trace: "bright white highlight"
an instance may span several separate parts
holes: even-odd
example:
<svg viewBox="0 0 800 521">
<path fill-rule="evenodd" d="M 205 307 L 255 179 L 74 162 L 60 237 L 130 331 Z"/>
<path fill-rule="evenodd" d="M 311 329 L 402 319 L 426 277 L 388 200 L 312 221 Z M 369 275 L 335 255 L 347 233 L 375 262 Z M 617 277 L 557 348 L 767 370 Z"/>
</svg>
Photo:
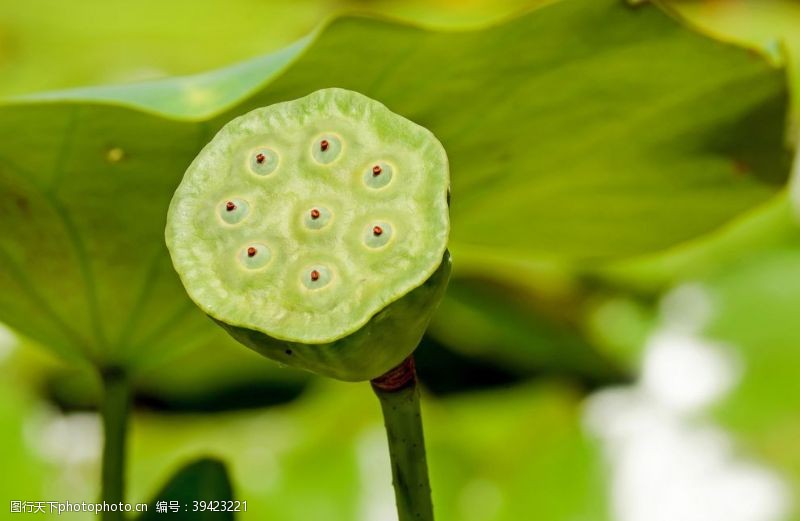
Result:
<svg viewBox="0 0 800 521">
<path fill-rule="evenodd" d="M 615 521 L 782 521 L 789 518 L 792 507 L 788 488 L 778 475 L 767 467 L 740 457 L 730 436 L 702 415 L 734 388 L 741 374 L 742 367 L 730 347 L 702 339 L 698 333 L 711 317 L 713 310 L 710 300 L 700 286 L 685 286 L 667 295 L 662 303 L 663 326 L 650 337 L 645 348 L 640 380 L 633 386 L 599 392 L 589 399 L 584 418 L 588 429 L 601 440 L 610 468 L 610 502 Z"/>
<path fill-rule="evenodd" d="M 732 354 L 732 350 L 726 346 L 705 341 L 687 334 L 664 331 L 653 335 L 648 342 L 646 355 L 643 362 L 639 387 L 661 406 L 679 413 L 687 413 L 700 412 L 717 401 L 733 388 L 739 375 L 739 365 Z"/>
<path fill-rule="evenodd" d="M 69 465 L 92 464 L 99 461 L 103 438 L 100 417 L 95 413 L 84 412 L 64 414 L 49 409 L 35 416 L 25 427 L 26 439 L 33 450 L 45 461 L 56 464 Z"/>
<path fill-rule="evenodd" d="M 66 414 L 46 406 L 42 406 L 27 417 L 22 425 L 23 435 L 29 450 L 37 456 L 38 460 L 51 469 L 42 485 L 42 491 L 62 497 L 91 498 L 99 494 L 97 478 L 99 474 L 100 456 L 103 435 L 99 416 L 94 413 L 83 412 Z"/>
</svg>

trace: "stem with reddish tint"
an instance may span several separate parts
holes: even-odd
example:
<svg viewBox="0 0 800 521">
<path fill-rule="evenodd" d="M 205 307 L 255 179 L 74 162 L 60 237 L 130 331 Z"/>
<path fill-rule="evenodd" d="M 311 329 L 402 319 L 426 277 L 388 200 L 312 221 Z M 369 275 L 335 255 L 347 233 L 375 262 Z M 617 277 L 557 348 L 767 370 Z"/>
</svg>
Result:
<svg viewBox="0 0 800 521">
<path fill-rule="evenodd" d="M 420 409 L 419 394 L 413 356 L 379 378 L 372 380 L 372 387 L 381 404 L 390 452 L 394 488 L 399 521 L 434 521 L 433 511 Z"/>
</svg>

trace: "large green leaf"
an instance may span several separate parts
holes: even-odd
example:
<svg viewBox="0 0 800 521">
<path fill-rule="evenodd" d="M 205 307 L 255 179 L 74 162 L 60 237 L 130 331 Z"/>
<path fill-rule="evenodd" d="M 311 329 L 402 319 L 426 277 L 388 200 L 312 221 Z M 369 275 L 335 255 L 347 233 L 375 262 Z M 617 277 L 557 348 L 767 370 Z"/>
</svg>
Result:
<svg viewBox="0 0 800 521">
<path fill-rule="evenodd" d="M 212 326 L 189 302 L 171 268 L 161 239 L 167 203 L 186 166 L 215 130 L 231 118 L 253 108 L 297 97 L 321 87 L 337 86 L 361 91 L 433 130 L 448 149 L 453 173 L 452 246 L 457 269 L 526 288 L 540 266 L 599 261 L 656 251 L 710 231 L 773 194 L 787 176 L 783 135 L 786 91 L 783 73 L 749 52 L 696 35 L 653 6 L 634 7 L 614 0 L 567 0 L 495 26 L 470 32 L 436 32 L 373 18 L 343 17 L 334 20 L 311 38 L 277 54 L 209 75 L 120 88 L 83 90 L 19 99 L 0 107 L 0 217 L 4 225 L 0 238 L 0 318 L 24 333 L 63 352 L 83 354 L 95 363 L 142 367 L 202 343 Z"/>
</svg>

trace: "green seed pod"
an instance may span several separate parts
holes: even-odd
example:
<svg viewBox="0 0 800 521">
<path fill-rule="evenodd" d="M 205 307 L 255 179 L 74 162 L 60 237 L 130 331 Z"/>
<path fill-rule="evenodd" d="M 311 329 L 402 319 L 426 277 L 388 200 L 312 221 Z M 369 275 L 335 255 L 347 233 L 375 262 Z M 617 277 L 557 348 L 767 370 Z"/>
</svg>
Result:
<svg viewBox="0 0 800 521">
<path fill-rule="evenodd" d="M 447 194 L 449 187 L 448 161 L 441 143 L 427 130 L 389 111 L 385 106 L 356 92 L 327 88 L 300 99 L 255 110 L 228 123 L 199 154 L 188 169 L 170 204 L 165 237 L 176 270 L 193 302 L 239 341 L 278 362 L 351 382 L 375 378 L 401 363 L 415 348 L 443 294 L 450 274 L 450 259 L 446 249 L 449 227 Z"/>
</svg>

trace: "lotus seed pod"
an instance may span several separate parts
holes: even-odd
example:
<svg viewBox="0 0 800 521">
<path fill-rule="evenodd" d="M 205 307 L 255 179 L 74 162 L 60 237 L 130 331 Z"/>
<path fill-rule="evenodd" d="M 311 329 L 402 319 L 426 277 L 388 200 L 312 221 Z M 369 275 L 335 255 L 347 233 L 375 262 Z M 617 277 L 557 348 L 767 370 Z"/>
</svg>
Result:
<svg viewBox="0 0 800 521">
<path fill-rule="evenodd" d="M 451 265 L 446 246 L 449 230 L 448 204 L 449 176 L 446 152 L 431 132 L 388 110 L 385 106 L 356 92 L 327 88 L 300 99 L 257 109 L 226 124 L 190 165 L 170 204 L 165 235 L 173 264 L 192 300 L 237 340 L 280 363 L 348 381 L 371 380 L 401 363 L 415 348 L 446 288 Z"/>
</svg>

